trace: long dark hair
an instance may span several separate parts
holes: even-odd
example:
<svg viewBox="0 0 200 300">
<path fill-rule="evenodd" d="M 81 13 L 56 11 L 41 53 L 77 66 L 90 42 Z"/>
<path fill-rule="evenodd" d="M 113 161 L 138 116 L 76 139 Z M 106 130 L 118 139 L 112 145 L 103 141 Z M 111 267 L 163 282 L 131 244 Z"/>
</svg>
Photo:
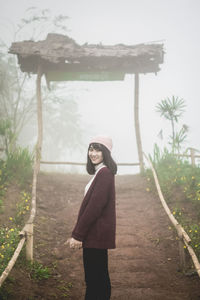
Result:
<svg viewBox="0 0 200 300">
<path fill-rule="evenodd" d="M 90 174 L 94 174 L 95 172 L 95 166 L 91 161 L 89 157 L 89 149 L 91 146 L 96 150 L 101 151 L 103 156 L 103 163 L 109 168 L 113 175 L 115 175 L 117 172 L 117 165 L 111 156 L 111 152 L 103 145 L 99 143 L 91 143 L 88 148 L 87 157 L 87 163 L 86 168 L 88 173 Z"/>
</svg>

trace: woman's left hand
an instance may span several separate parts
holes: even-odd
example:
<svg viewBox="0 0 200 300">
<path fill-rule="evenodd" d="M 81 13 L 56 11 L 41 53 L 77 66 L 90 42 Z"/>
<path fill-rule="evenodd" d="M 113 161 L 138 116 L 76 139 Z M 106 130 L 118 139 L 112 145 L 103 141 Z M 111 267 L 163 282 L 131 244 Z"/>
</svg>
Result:
<svg viewBox="0 0 200 300">
<path fill-rule="evenodd" d="M 73 238 L 70 238 L 67 240 L 67 244 L 69 244 L 70 248 L 74 249 L 78 249 L 82 248 L 82 242 L 77 240 L 72 237 Z"/>
</svg>

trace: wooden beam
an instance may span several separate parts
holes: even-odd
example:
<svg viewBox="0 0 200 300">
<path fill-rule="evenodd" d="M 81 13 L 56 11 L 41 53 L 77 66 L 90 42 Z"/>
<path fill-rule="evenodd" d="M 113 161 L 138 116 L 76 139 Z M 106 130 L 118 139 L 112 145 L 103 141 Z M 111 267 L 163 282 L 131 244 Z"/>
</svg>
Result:
<svg viewBox="0 0 200 300">
<path fill-rule="evenodd" d="M 73 165 L 86 166 L 86 163 L 76 162 L 69 162 L 53 161 L 40 161 L 41 164 L 59 165 Z M 118 166 L 136 166 L 140 165 L 140 163 L 117 163 Z"/>
</svg>

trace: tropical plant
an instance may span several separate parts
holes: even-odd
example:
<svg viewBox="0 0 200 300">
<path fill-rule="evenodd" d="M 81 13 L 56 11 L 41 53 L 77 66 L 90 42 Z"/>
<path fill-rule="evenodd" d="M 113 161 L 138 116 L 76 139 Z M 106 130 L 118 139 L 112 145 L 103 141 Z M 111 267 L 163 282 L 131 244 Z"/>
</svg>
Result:
<svg viewBox="0 0 200 300">
<path fill-rule="evenodd" d="M 181 129 L 179 130 L 181 131 L 175 132 L 174 140 L 172 137 L 170 137 L 172 141 L 173 142 L 169 142 L 169 144 L 171 144 L 175 151 L 176 149 L 179 154 L 180 152 L 180 151 L 182 144 L 186 141 L 187 137 L 187 133 L 189 129 L 187 125 L 183 125 Z"/>
<path fill-rule="evenodd" d="M 156 105 L 156 111 L 163 117 L 171 122 L 172 134 L 171 138 L 172 142 L 171 141 L 172 149 L 173 153 L 177 144 L 180 149 L 180 144 L 182 139 L 186 140 L 185 139 L 186 130 L 184 128 L 186 127 L 183 127 L 182 131 L 180 131 L 177 136 L 175 130 L 175 123 L 178 123 L 179 119 L 183 115 L 184 109 L 186 105 L 184 100 L 174 96 L 172 96 L 172 99 L 168 98 L 161 100 L 161 102 Z"/>
</svg>

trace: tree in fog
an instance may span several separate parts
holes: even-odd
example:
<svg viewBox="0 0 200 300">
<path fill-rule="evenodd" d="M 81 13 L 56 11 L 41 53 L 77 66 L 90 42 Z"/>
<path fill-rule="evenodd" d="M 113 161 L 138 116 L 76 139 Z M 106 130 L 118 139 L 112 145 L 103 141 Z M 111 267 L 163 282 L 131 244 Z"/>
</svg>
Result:
<svg viewBox="0 0 200 300">
<path fill-rule="evenodd" d="M 33 143 L 36 135 L 36 97 L 35 76 L 21 72 L 17 61 L 16 56 L 8 54 L 8 46 L 5 41 L 1 40 L 0 57 L 0 128 L 1 146 L 6 148 L 7 151 L 14 151 L 20 136 L 24 135 L 19 139 L 22 140 L 24 136 L 27 144 Z M 44 101 L 44 109 L 48 117 L 48 130 L 52 132 L 50 140 L 58 136 L 58 130 L 55 130 L 56 126 L 61 127 L 70 132 L 63 140 L 69 148 L 75 146 L 77 141 L 80 141 L 79 118 L 77 111 L 77 107 L 74 100 L 70 98 L 64 105 L 64 100 L 60 97 L 56 96 L 56 92 L 59 92 L 59 85 L 53 84 L 50 92 L 44 85 L 42 88 L 42 97 Z M 68 17 L 60 15 L 52 17 L 49 10 L 42 10 L 32 7 L 26 11 L 26 16 L 20 21 L 15 30 L 12 41 L 28 39 L 35 40 L 40 38 L 44 39 L 49 31 L 52 32 L 66 33 L 67 28 L 64 23 Z M 59 107 L 58 103 L 63 103 L 62 110 L 62 114 L 65 110 L 65 119 L 63 120 L 58 116 L 59 112 L 56 111 Z M 60 139 L 57 145 L 61 145 Z"/>
<path fill-rule="evenodd" d="M 0 110 L 1 126 L 7 124 L 7 132 L 4 136 L 4 146 L 7 152 L 11 152 L 14 151 L 18 137 L 23 127 L 29 118 L 30 114 L 33 113 L 33 108 L 34 94 L 27 87 L 30 83 L 31 80 L 26 73 L 21 73 L 14 57 L 7 54 L 1 48 L 0 57 Z"/>
</svg>

